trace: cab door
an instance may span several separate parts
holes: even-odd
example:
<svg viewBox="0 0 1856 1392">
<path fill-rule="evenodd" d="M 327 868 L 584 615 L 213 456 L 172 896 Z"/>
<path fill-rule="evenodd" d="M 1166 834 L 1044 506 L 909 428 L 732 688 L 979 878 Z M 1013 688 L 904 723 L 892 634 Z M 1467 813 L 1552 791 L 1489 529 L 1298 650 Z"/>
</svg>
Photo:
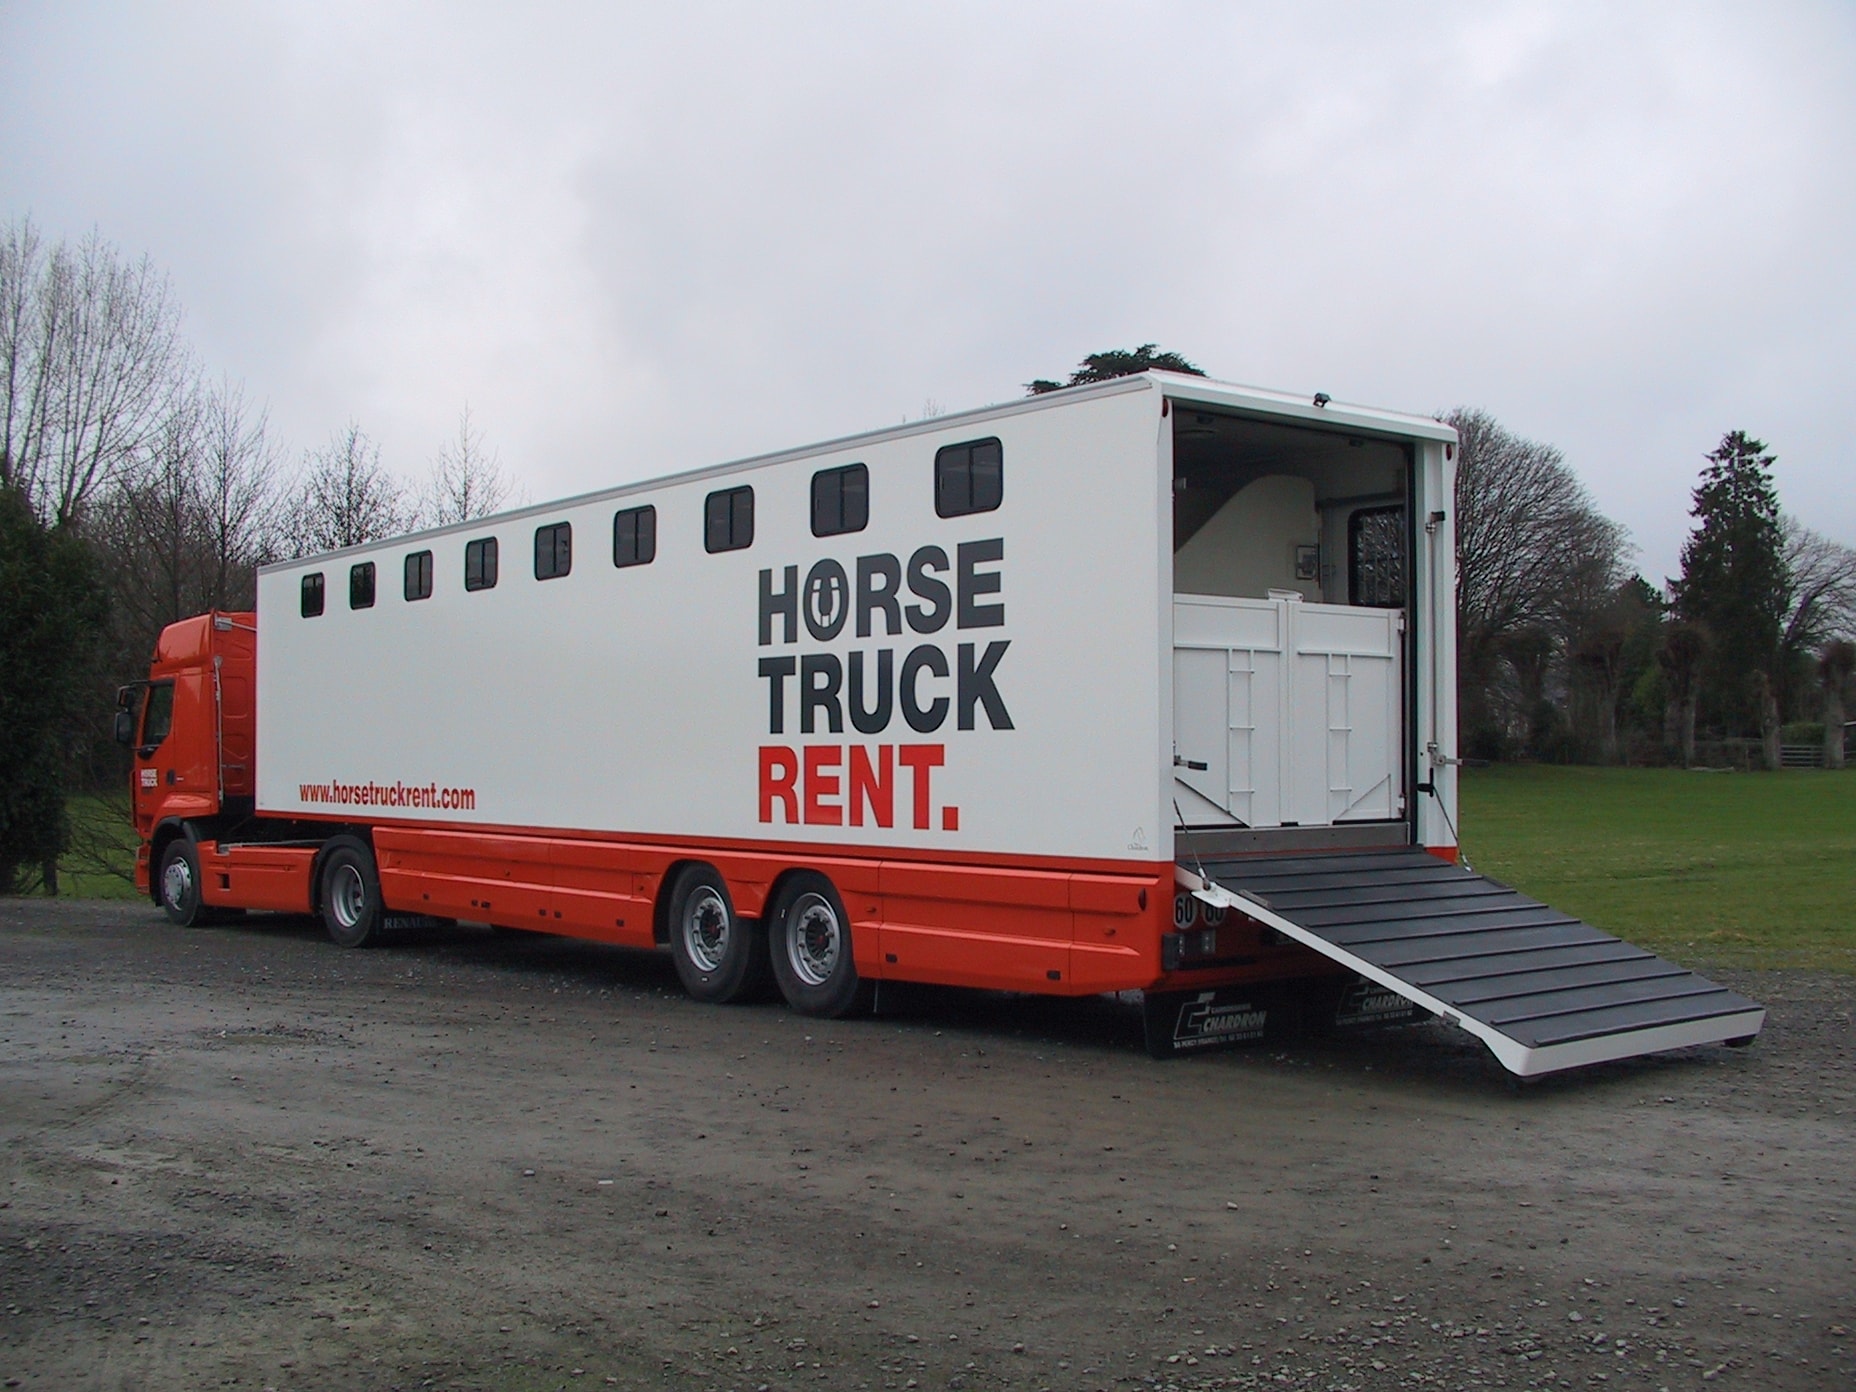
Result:
<svg viewBox="0 0 1856 1392">
<path fill-rule="evenodd" d="M 150 682 L 141 693 L 133 748 L 132 791 L 134 819 L 138 827 L 146 830 L 160 814 L 162 797 L 163 749 L 172 731 L 175 690 L 175 681 L 168 679 Z"/>
</svg>

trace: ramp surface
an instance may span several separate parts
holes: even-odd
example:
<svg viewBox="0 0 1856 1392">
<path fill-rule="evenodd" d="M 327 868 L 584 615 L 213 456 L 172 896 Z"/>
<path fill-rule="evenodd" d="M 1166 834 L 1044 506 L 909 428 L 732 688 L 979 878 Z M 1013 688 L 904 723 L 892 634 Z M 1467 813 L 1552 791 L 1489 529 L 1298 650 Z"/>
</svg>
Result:
<svg viewBox="0 0 1856 1392">
<path fill-rule="evenodd" d="M 1412 847 L 1181 861 L 1181 877 L 1201 898 L 1238 910 L 1366 976 L 1483 1039 L 1507 1070 L 1524 1077 L 1702 1043 L 1746 1042 L 1763 1027 L 1764 1009 L 1739 994 L 1476 873 Z"/>
</svg>

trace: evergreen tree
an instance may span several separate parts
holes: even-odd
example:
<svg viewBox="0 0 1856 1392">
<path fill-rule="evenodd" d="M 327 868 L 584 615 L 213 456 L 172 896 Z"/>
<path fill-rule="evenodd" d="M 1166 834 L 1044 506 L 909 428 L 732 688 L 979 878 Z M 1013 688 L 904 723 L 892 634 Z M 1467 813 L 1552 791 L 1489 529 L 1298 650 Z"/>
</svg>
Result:
<svg viewBox="0 0 1856 1392">
<path fill-rule="evenodd" d="M 1705 695 L 1713 717 L 1742 732 L 1771 722 L 1771 695 L 1782 679 L 1781 649 L 1792 586 L 1772 469 L 1775 460 L 1764 443 L 1735 430 L 1711 453 L 1692 497 L 1696 526 L 1681 552 L 1682 576 L 1673 585 L 1676 612 L 1683 620 L 1706 628 L 1711 640 Z"/>
<path fill-rule="evenodd" d="M 1108 350 L 1087 355 L 1064 383 L 1048 379 L 1037 379 L 1027 384 L 1027 394 L 1034 395 L 1060 390 L 1065 387 L 1094 383 L 1151 370 L 1162 370 L 1204 377 L 1204 371 L 1175 352 L 1158 350 L 1155 343 L 1145 343 L 1132 350 Z"/>
<path fill-rule="evenodd" d="M 106 619 L 105 591 L 89 548 L 70 527 L 43 525 L 18 487 L 0 487 L 0 894 L 40 885 L 56 891 L 56 860 L 65 849 L 69 830 L 64 805 L 65 772 L 70 763 L 71 711 L 84 703 L 88 658 Z"/>
</svg>

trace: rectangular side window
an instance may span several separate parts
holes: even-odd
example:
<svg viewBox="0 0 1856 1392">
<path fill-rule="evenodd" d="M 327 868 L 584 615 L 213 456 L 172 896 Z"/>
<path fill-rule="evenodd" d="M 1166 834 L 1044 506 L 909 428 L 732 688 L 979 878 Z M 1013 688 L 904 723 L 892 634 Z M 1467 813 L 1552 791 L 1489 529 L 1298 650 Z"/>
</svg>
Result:
<svg viewBox="0 0 1856 1392">
<path fill-rule="evenodd" d="M 349 605 L 351 609 L 363 609 L 373 607 L 376 595 L 376 566 L 372 561 L 351 565 Z"/>
<path fill-rule="evenodd" d="M 534 541 L 535 546 L 534 571 L 536 579 L 541 580 L 564 577 L 571 571 L 571 524 L 566 521 L 537 528 Z"/>
<path fill-rule="evenodd" d="M 497 538 L 490 537 L 468 542 L 465 549 L 465 587 L 468 592 L 492 588 L 497 584 L 498 547 Z"/>
<path fill-rule="evenodd" d="M 404 563 L 404 596 L 407 601 L 416 601 L 429 598 L 433 590 L 433 553 L 429 550 L 407 554 Z"/>
<path fill-rule="evenodd" d="M 754 495 L 751 485 L 717 491 L 708 495 L 705 504 L 705 549 L 712 553 L 748 548 L 752 543 L 754 528 Z"/>
<path fill-rule="evenodd" d="M 654 560 L 656 547 L 656 510 L 654 506 L 648 505 L 616 512 L 613 521 L 613 562 L 616 567 L 624 567 L 649 564 Z"/>
<path fill-rule="evenodd" d="M 1406 513 L 1403 505 L 1356 510 L 1348 519 L 1348 580 L 1350 604 L 1391 608 L 1406 605 Z"/>
<path fill-rule="evenodd" d="M 997 437 L 947 446 L 937 451 L 935 458 L 935 503 L 937 515 L 946 518 L 996 510 L 1001 505 L 1003 493 L 1002 446 Z"/>
<path fill-rule="evenodd" d="M 301 584 L 300 611 L 303 618 L 318 616 L 324 612 L 325 598 L 325 576 L 319 572 L 303 576 Z"/>
<path fill-rule="evenodd" d="M 171 731 L 174 691 L 174 682 L 157 682 L 150 687 L 143 717 L 141 747 L 148 748 L 161 744 Z"/>
<path fill-rule="evenodd" d="M 863 531 L 868 523 L 869 501 L 868 469 L 863 463 L 857 463 L 845 467 L 819 471 L 812 476 L 811 527 L 814 536 L 820 537 Z"/>
</svg>

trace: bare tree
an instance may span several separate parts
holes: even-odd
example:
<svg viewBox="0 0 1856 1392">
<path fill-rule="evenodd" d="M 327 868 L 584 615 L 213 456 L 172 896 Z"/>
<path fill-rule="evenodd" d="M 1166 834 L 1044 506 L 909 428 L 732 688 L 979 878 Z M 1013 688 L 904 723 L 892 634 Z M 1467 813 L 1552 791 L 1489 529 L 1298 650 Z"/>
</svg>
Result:
<svg viewBox="0 0 1856 1392">
<path fill-rule="evenodd" d="M 268 435 L 268 411 L 247 405 L 243 385 L 222 376 L 217 386 L 206 390 L 200 400 L 200 443 L 199 496 L 204 532 L 208 608 L 245 609 L 255 603 L 255 567 L 271 558 L 281 546 L 282 517 L 277 478 L 277 452 Z"/>
<path fill-rule="evenodd" d="M 1823 697 L 1825 767 L 1842 770 L 1846 766 L 1844 725 L 1846 717 L 1845 693 L 1856 673 L 1856 643 L 1839 637 L 1827 643 L 1818 660 L 1817 669 Z"/>
<path fill-rule="evenodd" d="M 1601 515 L 1557 448 L 1513 435 L 1480 409 L 1458 408 L 1445 418 L 1459 433 L 1458 471 L 1455 491 L 1460 685 L 1467 739 L 1500 743 L 1523 737 L 1536 726 L 1552 663 L 1566 658 L 1596 611 L 1603 609 L 1627 577 L 1625 529 Z M 1504 690 L 1518 690 L 1519 703 L 1503 699 Z"/>
<path fill-rule="evenodd" d="M 92 498 L 152 443 L 185 383 L 186 359 L 178 334 L 179 315 L 166 282 L 146 257 L 130 263 L 96 232 L 76 247 L 61 242 L 48 249 L 28 218 L 9 226 L 0 241 L 0 482 L 20 488 L 40 517 L 58 525 L 76 522 Z"/>
<path fill-rule="evenodd" d="M 425 525 L 442 526 L 486 516 L 502 507 L 511 494 L 511 486 L 494 451 L 486 450 L 481 432 L 473 425 L 468 403 L 460 412 L 456 436 L 440 447 L 418 507 L 418 520 Z"/>
<path fill-rule="evenodd" d="M 1833 636 L 1856 637 L 1856 549 L 1832 541 L 1788 516 L 1782 522 L 1785 561 L 1790 572 L 1792 589 L 1783 631 L 1782 648 L 1789 653 L 1807 653 L 1825 639 Z"/>
<path fill-rule="evenodd" d="M 378 447 L 352 422 L 344 431 L 338 432 L 324 449 L 309 454 L 283 529 L 284 550 L 296 556 L 343 549 L 403 532 L 414 523 L 414 510 L 408 506 L 405 486 L 380 464 Z"/>
</svg>

